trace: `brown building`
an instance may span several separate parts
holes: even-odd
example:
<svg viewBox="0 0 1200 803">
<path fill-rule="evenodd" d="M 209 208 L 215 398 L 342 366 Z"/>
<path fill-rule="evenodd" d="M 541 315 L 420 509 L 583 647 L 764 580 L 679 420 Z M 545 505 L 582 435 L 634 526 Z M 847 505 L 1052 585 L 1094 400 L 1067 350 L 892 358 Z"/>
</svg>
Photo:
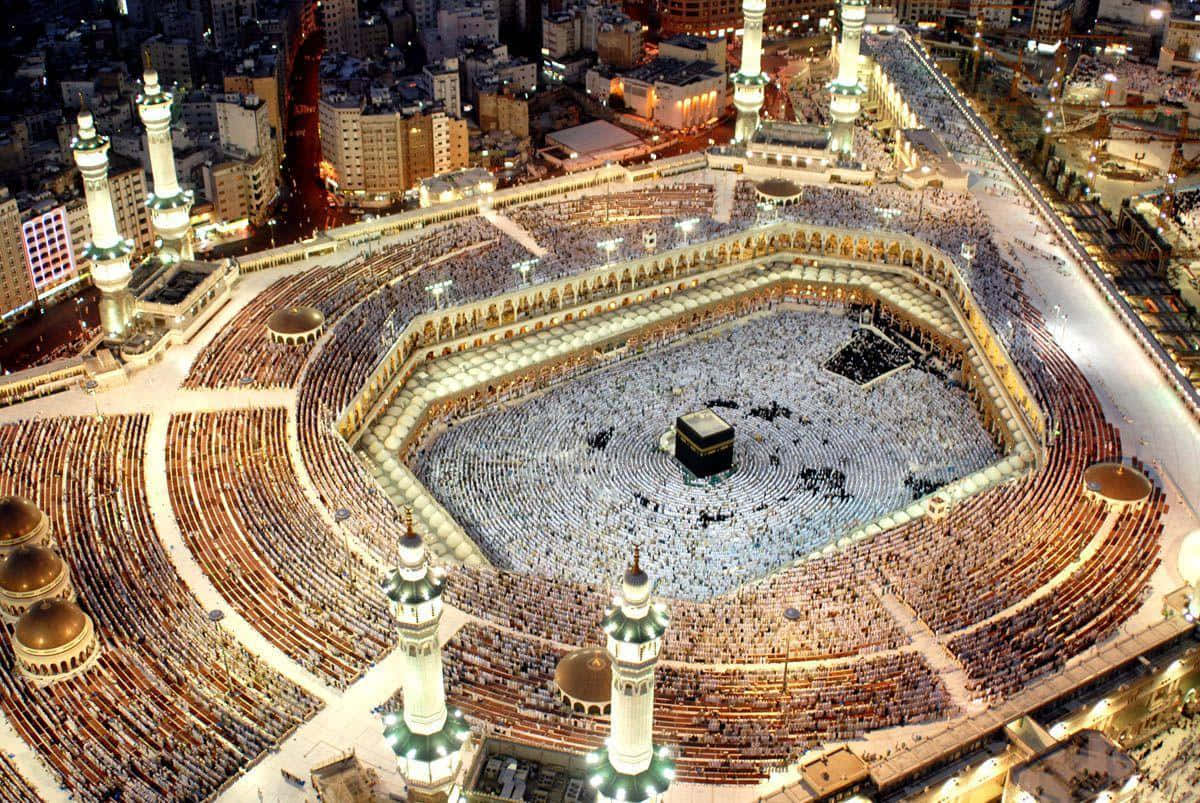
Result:
<svg viewBox="0 0 1200 803">
<path fill-rule="evenodd" d="M 529 101 L 501 93 L 480 93 L 478 107 L 480 127 L 485 133 L 498 130 L 508 132 L 518 137 L 525 138 L 529 137 Z"/>
<path fill-rule="evenodd" d="M 662 35 L 667 36 L 679 33 L 693 33 L 703 35 L 720 35 L 742 28 L 743 22 L 740 0 L 667 0 L 663 6 L 662 25 Z M 764 21 L 764 27 L 781 26 L 789 28 L 798 21 L 801 31 L 811 24 L 805 20 L 805 14 L 813 26 L 819 17 L 826 16 L 835 8 L 835 3 L 830 0 L 783 0 L 768 4 Z"/>
</svg>

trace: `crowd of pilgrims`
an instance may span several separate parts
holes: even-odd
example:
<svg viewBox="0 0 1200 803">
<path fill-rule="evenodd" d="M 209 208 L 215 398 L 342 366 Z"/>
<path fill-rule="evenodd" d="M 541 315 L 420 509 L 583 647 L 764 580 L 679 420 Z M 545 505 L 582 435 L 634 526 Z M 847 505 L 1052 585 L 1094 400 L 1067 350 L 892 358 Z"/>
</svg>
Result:
<svg viewBox="0 0 1200 803">
<path fill-rule="evenodd" d="M 826 665 L 790 667 L 785 684 L 783 667 L 711 669 L 662 664 L 657 667 L 655 690 L 655 740 L 671 745 L 676 753 L 678 780 L 711 783 L 752 783 L 796 760 L 816 746 L 856 738 L 869 730 L 917 723 L 951 715 L 956 711 L 940 678 L 916 651 L 910 649 Z M 445 647 L 447 702 L 484 731 L 502 737 L 580 752 L 600 746 L 608 724 L 598 717 L 573 713 L 558 700 L 552 677 L 564 649 L 524 635 L 468 624 Z"/>
<path fill-rule="evenodd" d="M 869 189 L 811 188 L 781 216 L 847 227 L 911 232 L 954 256 L 964 241 L 977 245 L 976 257 L 957 266 L 1055 422 L 1048 463 L 1030 477 L 961 502 L 945 525 L 922 520 L 707 600 L 672 600 L 667 654 L 672 660 L 754 662 L 839 657 L 842 681 L 814 686 L 834 690 L 785 724 L 794 741 L 782 746 L 752 717 L 725 731 L 719 719 L 763 696 L 779 667 L 733 678 L 697 669 L 678 691 L 669 675 L 665 700 L 679 700 L 692 724 L 678 732 L 704 778 L 755 779 L 796 745 L 947 714 L 945 690 L 916 654 L 884 602 L 895 596 L 941 636 L 965 668 L 972 694 L 998 700 L 1105 638 L 1142 604 L 1165 504 L 1159 492 L 1145 509 L 1125 514 L 1069 582 L 1021 611 L 1003 613 L 1073 562 L 1099 529 L 1104 513 L 1080 494 L 1079 472 L 1095 460 L 1120 458 L 1120 442 L 1086 381 L 1050 338 L 1038 314 L 1023 298 L 1018 270 L 1002 261 L 985 215 L 970 197 L 938 190 L 920 194 L 878 185 Z M 322 524 L 299 534 L 290 523 L 319 520 L 293 473 L 292 448 L 298 451 L 322 505 L 349 513 L 343 528 L 385 560 L 392 559 L 400 514 L 330 425 L 408 320 L 433 306 L 425 285 L 449 278 L 455 301 L 497 293 L 521 282 L 512 264 L 530 253 L 487 221 L 472 219 L 369 244 L 357 256 L 279 279 L 247 306 L 199 355 L 185 384 L 190 387 L 298 387 L 298 445 L 289 442 L 281 411 L 180 417 L 170 429 L 172 505 L 197 512 L 191 546 L 220 531 L 227 567 L 213 568 L 218 552 L 204 559 L 233 604 L 247 606 L 264 574 L 282 572 L 289 583 L 305 570 L 306 604 L 277 608 L 278 595 L 253 600 L 273 615 L 257 622 L 264 636 L 335 685 L 346 683 L 387 644 L 372 645 L 341 668 L 329 662 L 338 640 L 327 634 L 353 632 L 365 614 L 355 582 L 368 571 L 349 558 L 341 565 L 342 531 Z M 19 732 L 83 800 L 120 788 L 128 799 L 200 799 L 209 796 L 315 710 L 318 702 L 219 634 L 179 577 L 154 530 L 144 483 L 145 416 L 36 420 L 0 428 L 6 441 L 3 491 L 27 494 L 51 516 L 85 608 L 96 620 L 104 650 L 96 668 L 46 690 L 32 689 L 15 674 L 7 642 L 0 639 L 0 706 Z M 757 215 L 752 186 L 740 183 L 732 221 L 714 221 L 712 188 L 682 183 L 577 200 L 573 211 L 553 203 L 508 212 L 548 250 L 535 279 L 583 269 L 606 260 L 596 241 L 624 237 L 613 259 L 640 253 L 643 231 L 654 229 L 659 250 L 746 227 Z M 599 641 L 598 619 L 624 564 L 614 556 L 584 584 L 478 567 L 452 571 L 449 598 L 485 624 L 465 636 L 485 644 L 498 636 L 486 622 L 515 628 L 524 640 L 549 639 L 565 647 Z M 514 646 L 497 665 L 506 698 L 489 698 L 490 677 L 454 669 L 454 695 L 465 704 L 500 706 L 496 721 L 481 707 L 479 720 L 551 746 L 573 737 L 577 723 L 562 725 L 521 701 L 548 692 L 527 670 L 531 653 Z M 319 348 L 275 346 L 263 334 L 265 319 L 280 306 L 308 303 L 326 312 L 328 334 Z M 915 108 L 930 125 L 956 130 L 943 100 L 917 98 Z M 284 570 L 278 559 L 305 537 L 318 559 Z M 221 499 L 234 513 L 224 523 L 209 519 L 206 500 Z M 489 652 L 464 648 L 448 665 L 482 664 Z M 207 456 L 191 457 L 205 440 L 227 444 Z M 699 218 L 690 234 L 673 225 L 683 213 Z M 662 554 L 654 570 L 667 578 L 673 556 Z M 955 632 L 999 613 L 997 620 L 963 635 Z M 785 606 L 802 614 L 784 627 Z"/>
<path fill-rule="evenodd" d="M 1085 53 L 1076 62 L 1066 82 L 1068 93 L 1074 86 L 1096 89 L 1106 89 L 1108 82 L 1106 75 L 1114 75 L 1129 93 L 1134 93 L 1148 101 L 1157 100 L 1180 104 L 1200 100 L 1200 86 L 1194 74 L 1173 74 L 1161 72 L 1154 65 L 1142 64 L 1125 59 L 1104 60 Z"/>
<path fill-rule="evenodd" d="M 453 424 L 430 442 L 414 463 L 414 472 L 498 567 L 581 582 L 616 575 L 628 556 L 630 543 L 640 543 L 645 553 L 666 557 L 658 577 L 662 594 L 695 600 L 723 593 L 823 546 L 832 537 L 908 504 L 925 490 L 987 466 L 997 456 L 965 393 L 928 371 L 904 370 L 867 389 L 823 366 L 852 337 L 856 324 L 833 310 L 785 310 L 703 335 L 674 347 L 596 371 L 523 402 Z M 698 481 L 657 444 L 678 415 L 705 407 L 714 408 L 735 429 L 735 471 L 718 482 Z M 882 348 L 861 354 L 864 360 L 889 358 Z"/>
<path fill-rule="evenodd" d="M 1137 761 L 1141 781 L 1131 799 L 1137 803 L 1194 803 L 1200 799 L 1200 714 L 1194 702 L 1188 706 L 1188 713 L 1176 724 L 1130 751 L 1131 756 Z"/>
<path fill-rule="evenodd" d="M 31 499 L 49 518 L 53 543 L 69 567 L 79 603 L 93 619 L 102 645 L 98 663 L 83 674 L 41 689 L 17 674 L 8 637 L 0 638 L 0 710 L 22 738 L 39 752 L 76 800 L 100 800 L 109 797 L 130 801 L 205 800 L 241 768 L 258 760 L 284 736 L 316 711 L 321 703 L 217 629 L 179 575 L 155 529 L 144 483 L 148 416 L 107 416 L 102 421 L 92 417 L 29 420 L 0 427 L 0 494 L 16 493 Z"/>
</svg>

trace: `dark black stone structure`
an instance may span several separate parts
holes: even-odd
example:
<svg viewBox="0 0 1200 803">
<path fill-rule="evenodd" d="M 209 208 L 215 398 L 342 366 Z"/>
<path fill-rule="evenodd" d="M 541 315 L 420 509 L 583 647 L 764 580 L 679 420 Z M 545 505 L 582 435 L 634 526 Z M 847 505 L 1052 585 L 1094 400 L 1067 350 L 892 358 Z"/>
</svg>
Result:
<svg viewBox="0 0 1200 803">
<path fill-rule="evenodd" d="M 709 477 L 731 469 L 733 464 L 734 428 L 710 408 L 704 408 L 677 417 L 675 432 L 675 458 L 699 478 Z"/>
</svg>

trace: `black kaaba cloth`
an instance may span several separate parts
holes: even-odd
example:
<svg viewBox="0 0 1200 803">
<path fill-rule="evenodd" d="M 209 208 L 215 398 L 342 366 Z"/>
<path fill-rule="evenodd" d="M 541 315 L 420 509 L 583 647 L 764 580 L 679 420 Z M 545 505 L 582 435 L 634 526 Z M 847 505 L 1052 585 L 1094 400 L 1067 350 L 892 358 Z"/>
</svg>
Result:
<svg viewBox="0 0 1200 803">
<path fill-rule="evenodd" d="M 677 417 L 675 433 L 675 457 L 697 477 L 707 477 L 732 469 L 733 462 L 734 428 L 712 410 L 704 408 Z"/>
</svg>

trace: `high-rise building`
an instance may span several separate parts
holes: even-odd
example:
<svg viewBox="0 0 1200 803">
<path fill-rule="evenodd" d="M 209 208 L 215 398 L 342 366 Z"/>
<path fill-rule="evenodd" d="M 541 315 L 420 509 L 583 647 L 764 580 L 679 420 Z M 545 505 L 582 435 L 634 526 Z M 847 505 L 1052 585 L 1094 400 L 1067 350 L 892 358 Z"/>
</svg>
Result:
<svg viewBox="0 0 1200 803">
<path fill-rule="evenodd" d="M 145 170 L 138 162 L 113 154 L 110 160 L 109 182 L 118 229 L 134 243 L 133 256 L 145 254 L 154 244 L 155 236 L 146 203 L 148 192 Z M 82 220 L 84 227 L 82 238 L 76 240 L 77 246 L 91 236 L 85 215 Z"/>
<path fill-rule="evenodd" d="M 734 104 L 737 110 L 734 138 L 734 143 L 744 143 L 750 141 L 760 124 L 759 111 L 764 103 L 766 78 L 761 69 L 761 61 L 763 22 L 766 6 L 765 0 L 743 0 L 744 28 L 740 68 L 732 79 L 734 86 Z"/>
<path fill-rule="evenodd" d="M 211 46 L 218 51 L 231 51 L 237 49 L 239 34 L 243 21 L 254 18 L 257 12 L 255 0 L 206 0 L 205 15 L 211 34 Z"/>
<path fill-rule="evenodd" d="M 320 134 L 326 171 L 341 192 L 356 200 L 381 203 L 396 199 L 417 185 L 421 179 L 470 165 L 467 121 L 450 117 L 439 106 L 409 114 L 393 105 L 365 105 L 362 99 L 348 94 L 333 93 L 321 98 L 319 105 Z"/>
<path fill-rule="evenodd" d="M 417 803 L 444 802 L 460 767 L 462 749 L 470 730 L 457 711 L 452 716 L 447 709 L 438 628 L 442 613 L 443 573 L 430 568 L 424 542 L 413 528 L 410 511 L 406 535 L 399 542 L 400 563 L 385 584 L 385 591 L 397 621 L 402 668 L 403 709 L 399 714 L 388 714 L 385 718 L 384 736 L 397 758 L 398 767 L 408 786 L 408 799 Z"/>
<path fill-rule="evenodd" d="M 279 194 L 280 182 L 275 143 L 270 133 L 269 110 L 265 102 L 256 96 L 230 93 L 216 98 L 214 102 L 222 160 L 205 166 L 203 173 L 207 195 L 214 205 L 216 217 L 223 221 L 247 220 L 254 225 L 262 225 L 269 219 Z"/>
<path fill-rule="evenodd" d="M 591 774 L 590 783 L 596 790 L 599 803 L 659 803 L 674 777 L 674 762 L 667 749 L 653 744 L 653 715 L 655 691 L 655 671 L 669 619 L 664 606 L 651 600 L 651 580 L 640 564 L 639 551 L 635 548 L 633 565 L 625 573 L 617 602 L 607 613 L 602 623 L 612 669 L 611 734 L 604 748 L 587 756 Z"/>
<path fill-rule="evenodd" d="M 358 38 L 359 16 L 358 0 L 322 0 L 320 10 L 325 38 L 325 49 L 331 53 L 343 52 L 357 55 L 359 48 Z"/>
<path fill-rule="evenodd" d="M 193 43 L 187 39 L 166 37 L 162 35 L 156 35 L 145 42 L 143 46 L 149 61 L 154 65 L 160 80 L 166 87 L 187 88 L 193 86 L 195 65 L 193 59 Z"/>
<path fill-rule="evenodd" d="M 866 91 L 858 76 L 861 35 L 866 15 L 867 0 L 841 0 L 841 32 L 838 48 L 838 74 L 830 84 L 831 134 L 829 147 L 833 153 L 849 157 L 853 154 L 853 129 L 860 112 L 861 97 Z"/>
<path fill-rule="evenodd" d="M 22 224 L 20 211 L 16 199 L 10 195 L 7 187 L 0 187 L 0 317 L 18 308 L 34 299 L 34 289 L 24 257 Z"/>
<path fill-rule="evenodd" d="M 421 72 L 427 93 L 436 101 L 443 105 L 447 114 L 455 118 L 462 117 L 462 107 L 459 68 L 459 62 L 456 57 L 426 65 Z"/>
</svg>

